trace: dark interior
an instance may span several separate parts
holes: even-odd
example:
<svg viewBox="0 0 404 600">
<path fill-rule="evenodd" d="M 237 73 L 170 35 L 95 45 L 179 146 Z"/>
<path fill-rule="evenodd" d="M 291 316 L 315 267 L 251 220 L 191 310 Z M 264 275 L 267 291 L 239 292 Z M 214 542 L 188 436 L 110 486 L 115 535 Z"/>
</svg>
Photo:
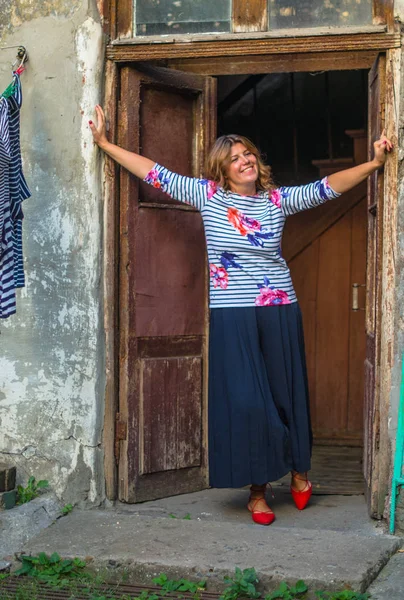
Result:
<svg viewBox="0 0 404 600">
<path fill-rule="evenodd" d="M 223 76 L 218 78 L 218 136 L 227 133 L 236 133 L 247 136 L 255 142 L 272 168 L 275 181 L 279 185 L 305 183 L 316 178 L 318 171 L 312 164 L 312 160 L 352 157 L 352 140 L 345 134 L 346 130 L 366 128 L 367 119 L 367 70 L 306 73 L 281 73 L 246 76 Z"/>
</svg>

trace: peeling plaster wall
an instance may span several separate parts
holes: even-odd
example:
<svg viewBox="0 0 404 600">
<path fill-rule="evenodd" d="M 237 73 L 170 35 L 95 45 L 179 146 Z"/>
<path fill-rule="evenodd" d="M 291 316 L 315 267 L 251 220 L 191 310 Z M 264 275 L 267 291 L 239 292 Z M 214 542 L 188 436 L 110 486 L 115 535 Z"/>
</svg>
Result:
<svg viewBox="0 0 404 600">
<path fill-rule="evenodd" d="M 21 133 L 24 172 L 33 196 L 24 202 L 24 244 L 26 288 L 17 293 L 17 315 L 0 322 L 0 458 L 17 465 L 20 481 L 31 475 L 48 479 L 53 490 L 66 502 L 101 502 L 104 496 L 102 436 L 104 385 L 104 343 L 102 327 L 102 290 L 101 281 L 102 247 L 102 191 L 99 153 L 94 149 L 88 125 L 95 104 L 102 101 L 104 40 L 96 0 L 2 0 L 0 19 L 1 46 L 21 44 L 27 48 L 29 59 L 26 71 L 22 74 L 23 98 Z M 16 49 L 1 51 L 0 82 L 4 89 L 11 80 L 10 64 L 15 60 Z"/>
</svg>

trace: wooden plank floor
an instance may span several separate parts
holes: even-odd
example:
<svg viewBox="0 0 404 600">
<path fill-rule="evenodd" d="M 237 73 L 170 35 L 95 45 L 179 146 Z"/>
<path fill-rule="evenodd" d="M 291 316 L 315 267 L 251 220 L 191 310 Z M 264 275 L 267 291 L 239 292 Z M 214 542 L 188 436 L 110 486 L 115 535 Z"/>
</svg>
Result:
<svg viewBox="0 0 404 600">
<path fill-rule="evenodd" d="M 310 473 L 310 479 L 313 484 L 313 493 L 320 495 L 356 495 L 364 493 L 364 481 L 362 471 L 362 461 L 363 449 L 359 447 L 329 446 L 317 445 L 313 447 L 312 464 L 312 469 Z M 282 487 L 285 485 L 289 486 L 290 477 L 288 476 L 278 482 Z"/>
</svg>

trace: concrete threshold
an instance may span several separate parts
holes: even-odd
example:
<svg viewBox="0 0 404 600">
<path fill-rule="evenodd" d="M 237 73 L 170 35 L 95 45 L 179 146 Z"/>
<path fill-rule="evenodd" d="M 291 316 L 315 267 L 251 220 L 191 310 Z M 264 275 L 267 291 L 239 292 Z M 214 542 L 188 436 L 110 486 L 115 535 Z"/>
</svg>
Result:
<svg viewBox="0 0 404 600">
<path fill-rule="evenodd" d="M 184 577 L 195 580 L 206 578 L 209 591 L 223 590 L 223 576 L 234 574 L 235 567 L 245 568 L 254 567 L 260 579 L 261 589 L 272 591 L 283 580 L 292 584 L 301 578 L 313 589 L 339 590 L 347 587 L 364 592 L 400 546 L 403 540 L 386 534 L 380 524 L 368 518 L 363 496 L 314 496 L 309 506 L 302 513 L 296 510 L 288 493 L 279 489 L 271 505 L 277 516 L 275 523 L 268 527 L 255 525 L 245 507 L 248 495 L 245 490 L 206 490 L 201 492 L 135 505 L 118 504 L 112 508 L 81 511 L 75 510 L 24 545 L 24 552 L 56 552 L 67 557 L 78 556 L 90 560 L 94 568 L 108 569 L 111 576 L 128 570 L 132 582 L 150 584 L 153 577 L 163 572 L 170 577 Z"/>
<path fill-rule="evenodd" d="M 5 555 L 9 556 L 18 551 L 33 537 L 41 531 L 49 527 L 61 515 L 60 504 L 56 497 L 50 493 L 39 497 L 27 503 L 9 510 L 0 511 L 0 572 L 2 568 L 1 560 Z"/>
</svg>

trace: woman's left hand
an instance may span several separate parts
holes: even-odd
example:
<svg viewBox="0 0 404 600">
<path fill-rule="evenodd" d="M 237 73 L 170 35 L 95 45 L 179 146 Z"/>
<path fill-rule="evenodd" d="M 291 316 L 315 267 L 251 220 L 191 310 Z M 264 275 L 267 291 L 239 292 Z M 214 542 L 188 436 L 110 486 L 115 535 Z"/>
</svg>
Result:
<svg viewBox="0 0 404 600">
<path fill-rule="evenodd" d="M 374 142 L 374 160 L 380 167 L 384 164 L 386 159 L 387 153 L 389 153 L 393 150 L 393 146 L 390 140 L 385 136 L 385 129 L 383 131 L 380 138 Z"/>
</svg>

